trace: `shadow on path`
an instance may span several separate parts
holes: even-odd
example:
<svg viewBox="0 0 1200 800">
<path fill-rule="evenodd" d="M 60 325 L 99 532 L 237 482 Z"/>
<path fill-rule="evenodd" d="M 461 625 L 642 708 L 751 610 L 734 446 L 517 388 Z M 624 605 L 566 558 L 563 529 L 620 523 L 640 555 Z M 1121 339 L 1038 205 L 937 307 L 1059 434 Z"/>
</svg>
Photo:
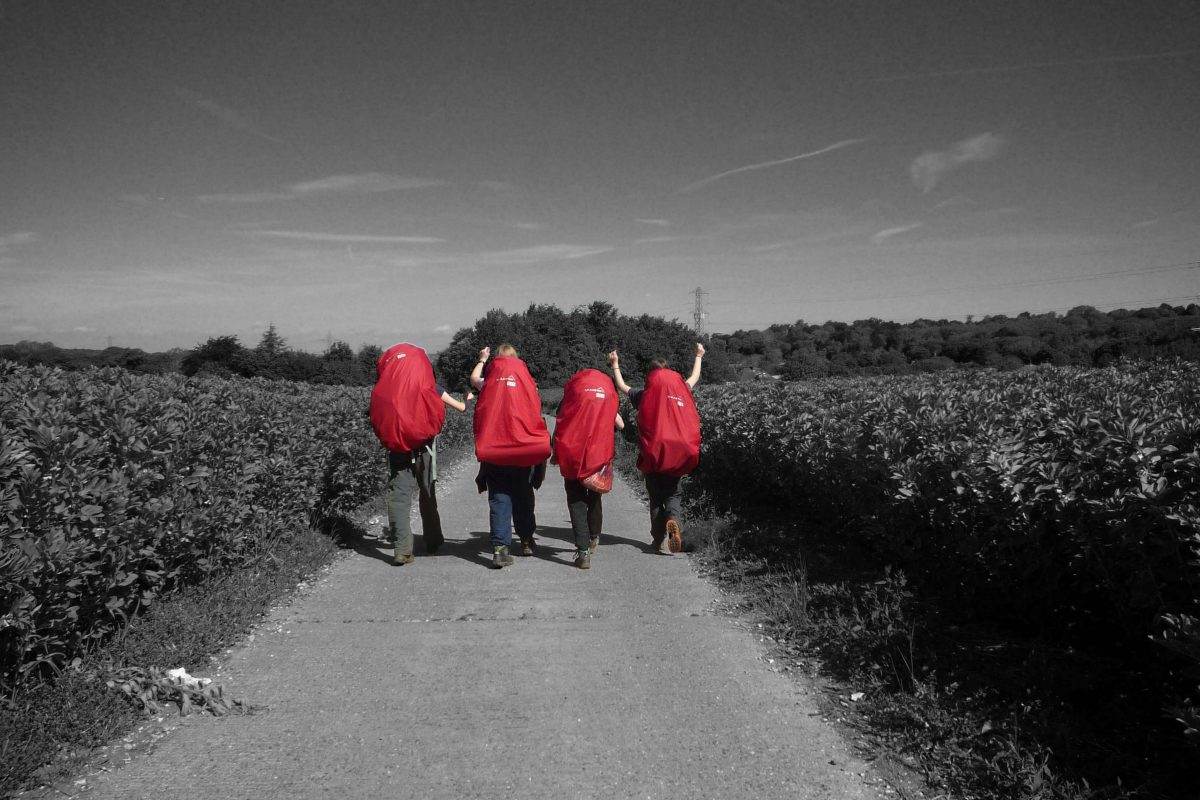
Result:
<svg viewBox="0 0 1200 800">
<path fill-rule="evenodd" d="M 386 538 L 385 533 L 378 536 L 371 535 L 353 520 L 342 516 L 326 519 L 321 526 L 322 531 L 333 538 L 339 548 L 352 551 L 361 556 L 381 561 L 393 567 L 394 547 Z M 423 534 L 414 534 L 414 553 L 421 557 L 428 557 L 439 554 L 447 554 L 456 546 L 470 545 L 470 542 L 462 543 L 446 540 L 435 555 L 427 553 Z"/>
<path fill-rule="evenodd" d="M 349 518 L 341 515 L 324 519 L 320 525 L 321 531 L 332 538 L 339 548 L 353 551 L 362 556 L 382 561 L 391 565 L 393 559 L 390 545 L 385 541 L 369 536 L 359 523 Z"/>
</svg>

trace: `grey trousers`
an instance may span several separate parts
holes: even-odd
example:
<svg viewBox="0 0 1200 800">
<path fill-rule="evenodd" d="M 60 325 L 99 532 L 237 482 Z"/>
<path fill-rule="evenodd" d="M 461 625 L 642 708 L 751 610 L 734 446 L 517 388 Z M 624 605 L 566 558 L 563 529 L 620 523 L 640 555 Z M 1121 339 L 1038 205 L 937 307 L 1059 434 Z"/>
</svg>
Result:
<svg viewBox="0 0 1200 800">
<path fill-rule="evenodd" d="M 401 555 L 413 554 L 413 534 L 410 521 L 410 516 L 414 495 L 418 500 L 426 552 L 435 552 L 444 541 L 435 490 L 436 448 L 432 445 L 410 452 L 388 452 L 389 475 L 386 497 L 389 523 L 388 540 Z"/>
</svg>

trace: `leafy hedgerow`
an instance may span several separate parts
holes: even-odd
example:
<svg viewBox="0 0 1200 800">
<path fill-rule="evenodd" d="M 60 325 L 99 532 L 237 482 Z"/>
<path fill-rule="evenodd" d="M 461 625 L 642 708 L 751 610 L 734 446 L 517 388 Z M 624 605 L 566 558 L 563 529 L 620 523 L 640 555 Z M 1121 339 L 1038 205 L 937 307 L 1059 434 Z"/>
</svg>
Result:
<svg viewBox="0 0 1200 800">
<path fill-rule="evenodd" d="M 255 562 L 294 531 L 354 508 L 381 491 L 385 471 L 367 415 L 369 388 L 329 387 L 259 380 L 234 381 L 134 375 L 115 368 L 74 372 L 0 362 L 0 692 L 54 673 L 94 649 L 141 610 L 176 589 Z M 452 445 L 470 435 L 469 421 L 451 420 L 446 433 Z"/>
<path fill-rule="evenodd" d="M 979 372 L 789 384 L 704 386 L 696 395 L 703 422 L 704 444 L 696 488 L 734 508 L 751 504 L 776 508 L 855 545 L 858 551 L 905 571 L 926 600 L 937 600 L 948 624 L 985 624 L 1102 655 L 1105 662 L 1122 663 L 1119 692 L 1148 706 L 1136 711 L 1149 724 L 1164 716 L 1188 759 L 1200 756 L 1200 457 L 1200 366 L 1183 361 L 1092 369 L 1050 367 L 1003 373 Z M 763 541 L 773 559 L 786 564 L 802 557 L 798 539 Z"/>
</svg>

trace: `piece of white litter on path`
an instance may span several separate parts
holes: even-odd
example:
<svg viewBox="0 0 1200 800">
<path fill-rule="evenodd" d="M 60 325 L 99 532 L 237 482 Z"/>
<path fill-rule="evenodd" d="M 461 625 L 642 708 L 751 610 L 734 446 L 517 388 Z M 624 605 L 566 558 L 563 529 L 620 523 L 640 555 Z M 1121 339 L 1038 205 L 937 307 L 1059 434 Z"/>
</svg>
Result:
<svg viewBox="0 0 1200 800">
<path fill-rule="evenodd" d="M 168 670 L 166 674 L 170 678 L 178 680 L 184 685 L 193 688 L 201 688 L 212 683 L 212 679 L 195 677 L 188 674 L 185 668 L 178 668 L 176 669 Z"/>
</svg>

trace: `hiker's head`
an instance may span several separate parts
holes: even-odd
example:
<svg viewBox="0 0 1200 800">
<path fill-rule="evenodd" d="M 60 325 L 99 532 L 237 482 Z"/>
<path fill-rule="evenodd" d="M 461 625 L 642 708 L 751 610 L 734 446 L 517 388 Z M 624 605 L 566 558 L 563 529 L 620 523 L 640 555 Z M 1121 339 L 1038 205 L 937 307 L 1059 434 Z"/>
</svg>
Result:
<svg viewBox="0 0 1200 800">
<path fill-rule="evenodd" d="M 660 356 L 655 356 L 648 363 L 646 371 L 648 374 L 658 369 L 669 369 L 670 367 L 668 360 Z"/>
<path fill-rule="evenodd" d="M 497 347 L 496 354 L 499 356 L 507 356 L 518 357 L 518 353 L 515 347 L 508 343 L 502 343 Z"/>
</svg>

